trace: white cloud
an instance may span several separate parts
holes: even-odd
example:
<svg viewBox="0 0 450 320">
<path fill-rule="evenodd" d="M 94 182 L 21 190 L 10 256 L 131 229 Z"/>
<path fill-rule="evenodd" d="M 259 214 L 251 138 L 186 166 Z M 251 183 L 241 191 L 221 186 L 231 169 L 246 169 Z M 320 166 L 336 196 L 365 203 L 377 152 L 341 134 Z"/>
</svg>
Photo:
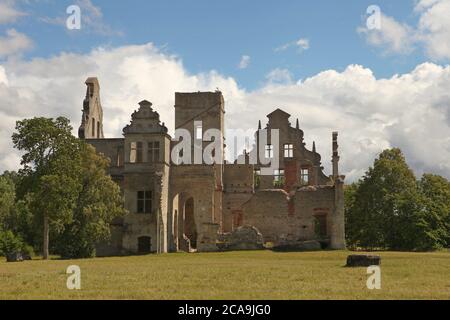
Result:
<svg viewBox="0 0 450 320">
<path fill-rule="evenodd" d="M 376 79 L 371 70 L 358 65 L 348 66 L 344 71 L 326 70 L 301 82 L 295 82 L 287 70 L 280 69 L 272 74 L 292 80 L 274 84 L 269 82 L 258 90 L 247 91 L 239 87 L 235 80 L 213 71 L 197 74 L 188 74 L 179 58 L 162 53 L 151 44 L 113 48 L 98 48 L 85 55 L 64 53 L 48 59 L 34 59 L 30 61 L 8 60 L 0 69 L 0 171 L 17 168 L 19 160 L 16 151 L 12 149 L 10 137 L 14 128 L 14 122 L 25 117 L 63 115 L 71 119 L 75 133 L 80 123 L 82 102 L 85 92 L 84 80 L 89 76 L 98 76 L 100 81 L 106 137 L 120 137 L 122 128 L 129 122 L 130 114 L 138 107 L 137 103 L 143 99 L 152 101 L 162 120 L 173 131 L 174 119 L 174 91 L 215 90 L 218 86 L 224 94 L 226 102 L 226 128 L 231 129 L 256 129 L 258 120 L 266 121 L 265 115 L 279 107 L 292 114 L 291 123 L 295 125 L 295 118 L 299 117 L 308 148 L 315 140 L 326 172 L 330 174 L 331 146 L 331 131 L 338 130 L 341 159 L 341 173 L 348 175 L 348 182 L 359 177 L 372 163 L 374 158 L 382 149 L 397 146 L 402 148 L 410 164 L 418 174 L 428 170 L 450 178 L 450 93 L 450 68 L 430 63 L 421 64 L 409 73 L 394 76 L 388 79 Z"/>
<path fill-rule="evenodd" d="M 238 66 L 239 69 L 245 69 L 249 66 L 251 58 L 247 55 L 243 55 L 241 58 L 240 62 Z"/>
<path fill-rule="evenodd" d="M 8 80 L 6 74 L 6 72 L 3 66 L 0 65 L 0 85 L 5 84 L 3 85 L 8 85 Z"/>
<path fill-rule="evenodd" d="M 95 33 L 103 35 L 122 35 L 122 32 L 114 31 L 109 25 L 104 22 L 103 18 L 103 14 L 101 8 L 96 6 L 89 0 L 77 0 L 76 3 L 80 6 L 82 14 L 82 22 L 84 26 L 91 30 Z"/>
<path fill-rule="evenodd" d="M 291 47 L 296 47 L 299 53 L 309 49 L 310 48 L 309 41 L 308 39 L 304 38 L 300 38 L 300 39 L 285 44 L 279 47 L 275 48 L 275 50 L 273 51 L 277 52 L 284 51 Z"/>
<path fill-rule="evenodd" d="M 15 8 L 15 1 L 9 0 L 2 0 L 0 3 L 0 24 L 3 24 L 15 22 L 19 17 L 26 15 L 24 12 L 22 12 Z"/>
<path fill-rule="evenodd" d="M 360 27 L 356 30 L 361 34 L 365 35 L 367 42 L 371 45 L 383 48 L 385 53 L 409 54 L 419 46 L 423 48 L 427 56 L 436 61 L 441 61 L 450 60 L 450 0 L 419 0 L 414 9 L 415 13 L 419 15 L 419 20 L 417 26 L 410 26 L 406 24 L 398 22 L 394 18 L 381 14 L 381 30 L 376 29 L 369 30 L 365 27 Z"/>
<path fill-rule="evenodd" d="M 309 49 L 309 40 L 304 38 L 300 38 L 302 39 L 297 40 L 296 44 L 300 50 L 305 50 Z"/>
<path fill-rule="evenodd" d="M 374 29 L 370 30 L 365 27 L 363 28 L 358 28 L 358 32 L 365 35 L 367 42 L 371 45 L 383 48 L 386 53 L 394 53 L 407 54 L 413 51 L 414 37 L 414 32 L 412 28 L 405 24 L 401 24 L 391 17 L 381 14 L 381 29 Z"/>
<path fill-rule="evenodd" d="M 420 13 L 420 18 L 418 26 L 418 37 L 424 44 L 429 56 L 437 60 L 450 59 L 450 0 L 421 0 L 416 6 L 415 10 Z"/>
<path fill-rule="evenodd" d="M 29 37 L 24 34 L 19 32 L 14 29 L 10 29 L 6 31 L 6 36 L 0 37 L 0 58 L 2 57 L 20 53 L 33 47 L 33 42 Z"/>
<path fill-rule="evenodd" d="M 293 82 L 292 77 L 292 75 L 289 70 L 277 68 L 272 70 L 266 75 L 267 84 L 270 85 L 283 85 L 290 84 Z"/>
</svg>

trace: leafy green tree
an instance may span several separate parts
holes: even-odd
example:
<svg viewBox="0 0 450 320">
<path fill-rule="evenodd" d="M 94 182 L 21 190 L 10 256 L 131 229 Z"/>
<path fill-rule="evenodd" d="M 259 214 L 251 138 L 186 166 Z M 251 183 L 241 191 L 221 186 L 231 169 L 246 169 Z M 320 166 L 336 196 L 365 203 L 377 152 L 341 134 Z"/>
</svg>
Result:
<svg viewBox="0 0 450 320">
<path fill-rule="evenodd" d="M 374 166 L 370 168 L 356 186 L 350 187 L 346 197 L 352 199 L 347 205 L 346 213 L 348 238 L 350 245 L 372 249 L 380 248 L 407 249 L 416 244 L 409 242 L 417 230 L 416 211 L 420 209 L 420 196 L 417 190 L 415 176 L 408 166 L 400 149 L 395 148 L 388 150 L 384 150 L 374 162 Z"/>
<path fill-rule="evenodd" d="M 24 244 L 21 239 L 12 233 L 12 231 L 8 230 L 6 231 L 0 231 L 0 256 L 6 256 L 10 254 L 18 253 L 19 252 L 24 248 Z"/>
<path fill-rule="evenodd" d="M 81 168 L 80 153 L 80 141 L 73 136 L 69 120 L 63 117 L 58 117 L 57 119 L 47 118 L 39 118 L 25 119 L 16 123 L 16 132 L 11 136 L 15 147 L 24 152 L 21 161 L 23 167 L 19 172 L 20 178 L 20 191 L 22 195 L 29 193 L 33 195 L 31 208 L 35 217 L 39 217 L 42 221 L 43 243 L 43 258 L 47 259 L 49 255 L 49 241 L 50 227 L 55 227 L 58 231 L 62 230 L 65 223 L 70 223 L 72 216 L 72 210 L 75 206 L 75 202 L 80 188 L 77 177 L 79 176 Z"/>
<path fill-rule="evenodd" d="M 423 197 L 424 209 L 421 213 L 419 222 L 422 228 L 421 236 L 423 249 L 435 249 L 443 247 L 450 247 L 450 182 L 442 176 L 430 174 L 424 174 L 419 182 L 419 188 Z"/>
<path fill-rule="evenodd" d="M 23 239 L 29 244 L 34 244 L 33 217 L 28 205 L 29 200 L 28 196 L 23 199 L 19 200 L 16 199 L 16 185 L 20 182 L 17 173 L 10 172 L 6 172 L 0 176 L 0 230 L 9 230 Z"/>
<path fill-rule="evenodd" d="M 350 246 L 374 249 L 428 250 L 439 249 L 450 244 L 450 182 L 439 175 L 424 174 L 420 181 L 416 181 L 413 173 L 408 167 L 402 154 L 399 149 L 384 150 L 365 175 L 358 183 L 346 187 L 345 191 L 346 203 L 346 223 L 347 241 Z"/>
<path fill-rule="evenodd" d="M 8 177 L 4 176 L 0 176 L 0 229 L 7 230 L 12 227 L 12 215 L 14 210 L 15 198 L 15 186 L 13 181 Z"/>
<path fill-rule="evenodd" d="M 360 230 L 361 223 L 359 220 L 362 218 L 355 209 L 356 194 L 359 186 L 358 183 L 352 183 L 352 184 L 344 186 L 345 208 L 345 233 L 347 246 L 350 248 L 355 246 L 360 238 Z"/>
<path fill-rule="evenodd" d="M 80 258 L 91 257 L 95 255 L 95 243 L 102 241 L 106 241 L 110 239 L 110 224 L 114 219 L 123 215 L 126 213 L 123 207 L 123 199 L 119 187 L 106 172 L 109 162 L 104 156 L 97 154 L 92 146 L 85 144 L 82 150 L 82 188 L 77 200 L 73 215 L 72 223 L 67 225 L 62 235 L 58 238 L 57 245 L 57 252 L 66 258 Z"/>
<path fill-rule="evenodd" d="M 18 185 L 20 178 L 19 174 L 15 171 L 10 171 L 6 170 L 6 172 L 5 170 L 1 176 L 2 177 L 9 179 L 14 185 Z"/>
<path fill-rule="evenodd" d="M 34 247 L 38 245 L 38 242 L 40 238 L 38 233 L 36 231 L 39 227 L 39 221 L 36 220 L 31 209 L 32 205 L 32 194 L 27 194 L 23 199 L 17 200 L 14 210 L 12 218 L 12 223 L 13 227 L 11 229 L 14 233 L 18 235 L 28 244 Z"/>
</svg>

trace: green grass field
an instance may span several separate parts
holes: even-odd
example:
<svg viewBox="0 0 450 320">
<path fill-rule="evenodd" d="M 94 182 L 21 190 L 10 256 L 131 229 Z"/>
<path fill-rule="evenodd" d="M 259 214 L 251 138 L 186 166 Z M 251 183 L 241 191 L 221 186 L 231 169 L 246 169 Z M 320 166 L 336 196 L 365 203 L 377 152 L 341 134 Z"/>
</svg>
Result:
<svg viewBox="0 0 450 320">
<path fill-rule="evenodd" d="M 120 257 L 74 260 L 36 260 L 17 263 L 6 263 L 3 257 L 0 263 L 0 299 L 450 299 L 450 252 L 421 253 L 381 252 L 382 287 L 380 290 L 369 290 L 366 286 L 367 275 L 366 268 L 348 268 L 344 267 L 348 251 L 330 251 L 295 253 L 283 253 L 268 251 L 184 254 L 180 253 L 126 257 Z M 81 290 L 68 290 L 66 286 L 66 268 L 73 264 L 81 267 Z"/>
</svg>

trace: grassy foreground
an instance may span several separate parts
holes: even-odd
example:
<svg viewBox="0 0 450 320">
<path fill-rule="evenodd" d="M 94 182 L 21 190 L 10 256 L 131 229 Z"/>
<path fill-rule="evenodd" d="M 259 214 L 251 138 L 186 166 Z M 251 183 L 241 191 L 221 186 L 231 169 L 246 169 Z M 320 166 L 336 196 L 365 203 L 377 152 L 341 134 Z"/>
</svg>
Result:
<svg viewBox="0 0 450 320">
<path fill-rule="evenodd" d="M 366 286 L 367 275 L 366 268 L 343 268 L 349 251 L 331 251 L 300 253 L 283 253 L 267 251 L 185 254 L 181 253 L 127 257 L 119 257 L 76 260 L 36 260 L 19 263 L 6 263 L 4 258 L 0 258 L 0 299 L 450 299 L 450 252 L 421 253 L 381 252 L 381 282 L 382 288 L 378 290 L 369 290 Z M 66 268 L 73 264 L 81 267 L 81 290 L 67 290 L 66 285 Z"/>
</svg>

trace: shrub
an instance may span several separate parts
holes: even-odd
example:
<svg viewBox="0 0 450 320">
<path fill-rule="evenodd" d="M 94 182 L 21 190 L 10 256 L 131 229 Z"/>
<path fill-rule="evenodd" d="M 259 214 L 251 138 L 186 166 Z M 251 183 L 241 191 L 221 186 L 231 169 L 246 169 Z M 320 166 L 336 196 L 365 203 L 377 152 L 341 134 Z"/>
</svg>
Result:
<svg viewBox="0 0 450 320">
<path fill-rule="evenodd" d="M 24 244 L 22 248 L 21 247 L 21 252 L 24 257 L 28 257 L 31 258 L 36 255 L 35 254 L 33 247 L 27 244 Z"/>
<path fill-rule="evenodd" d="M 4 255 L 4 256 L 15 253 L 20 252 L 21 252 L 24 246 L 23 242 L 20 238 L 16 236 L 10 231 L 3 231 L 5 232 L 0 232 L 0 255 Z"/>
</svg>

